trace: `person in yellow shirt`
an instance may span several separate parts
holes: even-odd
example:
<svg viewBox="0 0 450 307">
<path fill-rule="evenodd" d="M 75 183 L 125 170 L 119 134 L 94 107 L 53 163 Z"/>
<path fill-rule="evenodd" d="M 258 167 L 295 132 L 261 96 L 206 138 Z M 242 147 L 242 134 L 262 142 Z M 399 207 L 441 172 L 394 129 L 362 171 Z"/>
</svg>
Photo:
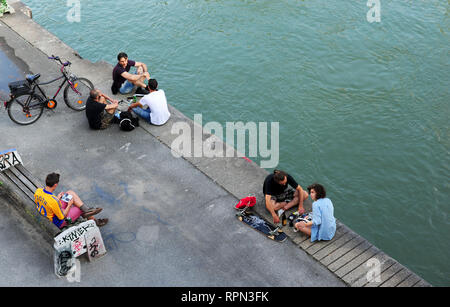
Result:
<svg viewBox="0 0 450 307">
<path fill-rule="evenodd" d="M 108 221 L 108 219 L 97 219 L 93 218 L 93 215 L 98 214 L 103 208 L 90 208 L 85 205 L 74 191 L 61 192 L 56 197 L 53 193 L 56 189 L 59 183 L 60 174 L 55 173 L 47 174 L 46 181 L 46 187 L 37 189 L 34 195 L 35 199 L 36 208 L 39 213 L 47 218 L 59 228 L 65 227 L 66 223 L 65 218 L 70 217 L 74 223 L 74 221 L 81 216 L 85 218 L 92 219 L 96 221 L 97 226 L 104 226 Z M 70 195 L 71 199 L 67 203 L 60 200 L 66 194 Z"/>
</svg>

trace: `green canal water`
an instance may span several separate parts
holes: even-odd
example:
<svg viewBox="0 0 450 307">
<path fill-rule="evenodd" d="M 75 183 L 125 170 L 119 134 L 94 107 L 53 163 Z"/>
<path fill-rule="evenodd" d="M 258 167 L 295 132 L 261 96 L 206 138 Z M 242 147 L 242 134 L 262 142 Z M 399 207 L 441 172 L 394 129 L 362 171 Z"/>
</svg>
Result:
<svg viewBox="0 0 450 307">
<path fill-rule="evenodd" d="M 304 188 L 315 181 L 325 185 L 334 205 L 337 218 L 387 253 L 434 285 L 450 285 L 450 200 L 449 164 L 450 160 L 450 76 L 450 19 L 450 2 L 441 0 L 418 1 L 396 0 L 381 0 L 381 22 L 369 23 L 366 16 L 369 10 L 366 0 L 345 1 L 311 0 L 222 0 L 112 1 L 108 0 L 80 1 L 80 22 L 68 22 L 67 15 L 71 8 L 66 0 L 24 0 L 32 9 L 35 20 L 91 61 L 103 60 L 115 65 L 117 52 L 126 51 L 131 59 L 148 63 L 152 77 L 157 78 L 170 103 L 191 118 L 202 113 L 203 122 L 280 122 L 279 168 L 291 173 Z"/>
</svg>

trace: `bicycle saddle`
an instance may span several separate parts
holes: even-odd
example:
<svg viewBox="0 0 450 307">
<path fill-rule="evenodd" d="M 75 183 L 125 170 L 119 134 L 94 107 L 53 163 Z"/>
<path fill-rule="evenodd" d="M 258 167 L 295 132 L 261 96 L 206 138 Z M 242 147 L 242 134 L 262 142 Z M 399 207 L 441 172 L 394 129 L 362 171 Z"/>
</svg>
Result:
<svg viewBox="0 0 450 307">
<path fill-rule="evenodd" d="M 31 83 L 38 79 L 41 75 L 38 73 L 39 74 L 31 75 L 31 74 L 26 76 L 26 79 Z"/>
</svg>

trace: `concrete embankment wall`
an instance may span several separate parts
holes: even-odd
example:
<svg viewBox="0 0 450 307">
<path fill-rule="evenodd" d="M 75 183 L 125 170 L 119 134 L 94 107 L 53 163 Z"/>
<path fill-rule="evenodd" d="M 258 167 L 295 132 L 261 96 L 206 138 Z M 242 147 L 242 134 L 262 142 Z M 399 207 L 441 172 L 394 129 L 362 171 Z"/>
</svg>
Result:
<svg viewBox="0 0 450 307">
<path fill-rule="evenodd" d="M 291 228 L 285 226 L 285 231 L 292 241 L 350 286 L 430 286 L 427 282 L 393 259 L 339 221 L 337 221 L 337 232 L 335 238 L 328 242 L 317 242 L 313 243 L 306 237 L 298 233 L 294 233 Z M 251 195 L 256 196 L 257 201 L 255 212 L 270 222 L 272 218 L 265 209 L 262 192 L 262 185 L 268 172 L 252 161 L 238 157 L 237 152 L 217 138 L 214 146 L 235 152 L 234 157 L 215 158 L 195 157 L 183 157 L 189 162 L 213 181 L 238 199 Z M 54 54 L 73 63 L 73 72 L 91 80 L 97 88 L 112 96 L 110 90 L 112 65 L 105 62 L 93 63 L 80 57 L 77 52 L 37 24 L 30 18 L 31 14 L 27 8 L 20 2 L 10 2 L 16 11 L 15 15 L 8 16 L 0 20 L 26 40 L 34 47 L 49 56 Z M 193 130 L 202 128 L 172 106 L 168 106 L 172 115 L 169 123 L 161 127 L 152 126 L 144 123 L 140 127 L 169 148 L 178 135 L 171 133 L 172 124 L 176 122 L 186 123 Z M 373 282 L 368 282 L 367 274 L 371 272 L 376 264 L 379 264 L 380 279 Z M 202 141 L 208 139 L 211 135 L 202 131 Z M 311 210 L 311 200 L 305 202 L 305 210 Z M 192 133 L 192 145 L 196 141 Z"/>
</svg>

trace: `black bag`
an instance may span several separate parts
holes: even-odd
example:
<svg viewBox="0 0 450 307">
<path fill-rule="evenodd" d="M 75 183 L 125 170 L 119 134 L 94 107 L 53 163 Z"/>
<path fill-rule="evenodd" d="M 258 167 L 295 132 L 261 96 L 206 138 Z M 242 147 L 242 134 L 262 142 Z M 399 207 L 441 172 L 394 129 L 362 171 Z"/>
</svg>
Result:
<svg viewBox="0 0 450 307">
<path fill-rule="evenodd" d="M 135 117 L 134 117 L 132 113 L 128 111 L 123 111 L 125 112 L 121 112 L 119 116 L 119 128 L 124 131 L 131 131 L 135 129 L 137 127 L 139 127 L 139 118 Z"/>
<path fill-rule="evenodd" d="M 18 81 L 12 82 L 8 84 L 11 94 L 12 95 L 16 97 L 20 95 L 27 94 L 28 94 L 31 92 L 31 88 L 29 82 L 26 80 L 20 80 L 22 81 Z"/>
</svg>

